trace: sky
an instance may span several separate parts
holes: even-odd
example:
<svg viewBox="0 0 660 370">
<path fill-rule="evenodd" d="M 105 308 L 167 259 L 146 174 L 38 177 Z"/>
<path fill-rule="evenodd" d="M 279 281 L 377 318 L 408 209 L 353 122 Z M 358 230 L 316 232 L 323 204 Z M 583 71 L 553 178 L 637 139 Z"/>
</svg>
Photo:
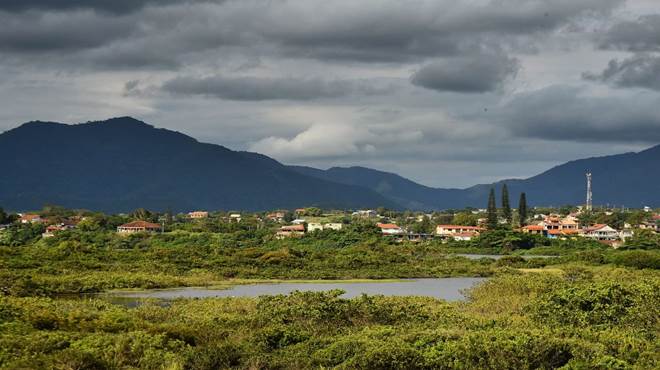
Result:
<svg viewBox="0 0 660 370">
<path fill-rule="evenodd" d="M 266 154 L 284 163 L 323 168 L 360 165 L 392 172 L 433 187 L 464 187 L 506 178 L 525 178 L 572 159 L 634 151 L 660 144 L 660 0 L 397 0 L 2 0 L 0 8 L 0 133 L 31 120 L 77 123 L 130 115 L 153 125 L 182 132 L 201 141 Z"/>
</svg>

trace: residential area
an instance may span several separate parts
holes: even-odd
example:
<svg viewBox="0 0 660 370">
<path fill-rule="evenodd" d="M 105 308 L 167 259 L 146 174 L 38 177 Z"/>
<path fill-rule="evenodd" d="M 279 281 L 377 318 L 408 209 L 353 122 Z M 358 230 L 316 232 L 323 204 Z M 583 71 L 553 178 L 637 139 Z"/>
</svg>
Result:
<svg viewBox="0 0 660 370">
<path fill-rule="evenodd" d="M 199 210 L 176 214 L 158 213 L 140 209 L 130 214 L 106 215 L 91 212 L 70 210 L 59 207 L 45 207 L 43 211 L 21 213 L 10 215 L 3 213 L 0 235 L 12 229 L 29 226 L 39 232 L 42 238 L 51 238 L 62 232 L 77 229 L 84 230 L 94 230 L 100 227 L 110 228 L 120 235 L 172 232 L 177 230 L 223 232 L 240 229 L 252 229 L 270 233 L 274 239 L 298 238 L 323 233 L 340 232 L 348 227 L 355 231 L 358 226 L 365 232 L 376 230 L 385 237 L 390 238 L 397 242 L 419 242 L 427 240 L 469 242 L 491 229 L 488 224 L 488 210 L 471 208 L 430 213 L 376 209 L 350 210 L 324 210 L 314 207 L 251 213 L 233 211 L 227 212 Z M 580 207 L 565 206 L 557 208 L 534 208 L 532 216 L 526 218 L 522 227 L 518 213 L 514 211 L 508 216 L 498 209 L 497 228 L 513 232 L 552 239 L 569 240 L 581 238 L 593 240 L 617 248 L 637 234 L 657 235 L 660 225 L 660 212 L 647 207 L 643 209 L 599 209 L 589 212 Z"/>
</svg>

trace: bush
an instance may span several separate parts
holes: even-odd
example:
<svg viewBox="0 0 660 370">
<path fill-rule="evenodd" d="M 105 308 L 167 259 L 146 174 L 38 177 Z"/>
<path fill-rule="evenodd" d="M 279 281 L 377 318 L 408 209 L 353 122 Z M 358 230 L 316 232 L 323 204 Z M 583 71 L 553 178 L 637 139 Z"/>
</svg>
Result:
<svg viewBox="0 0 660 370">
<path fill-rule="evenodd" d="M 610 263 L 621 266 L 630 267 L 641 269 L 660 269 L 660 252 L 652 251 L 635 250 L 633 251 L 618 251 L 610 255 L 608 259 Z"/>
</svg>

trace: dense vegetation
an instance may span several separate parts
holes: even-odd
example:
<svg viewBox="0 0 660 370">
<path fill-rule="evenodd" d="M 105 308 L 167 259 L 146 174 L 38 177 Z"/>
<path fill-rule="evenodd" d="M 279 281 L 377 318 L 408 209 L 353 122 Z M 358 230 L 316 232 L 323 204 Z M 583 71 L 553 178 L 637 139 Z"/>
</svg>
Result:
<svg viewBox="0 0 660 370">
<path fill-rule="evenodd" d="M 140 368 L 154 369 L 283 368 L 435 369 L 454 368 L 505 369 L 564 368 L 633 368 L 654 369 L 660 366 L 658 343 L 660 308 L 660 277 L 654 272 L 604 268 L 572 268 L 556 274 L 510 274 L 495 278 L 471 291 L 467 303 L 447 303 L 429 298 L 362 297 L 351 300 L 338 298 L 340 292 L 320 293 L 295 293 L 289 296 L 273 296 L 254 299 L 236 298 L 194 300 L 179 300 L 166 307 L 150 301 L 136 308 L 128 308 L 97 300 L 74 300 L 7 296 L 0 299 L 0 366 L 7 368 L 113 369 Z"/>
<path fill-rule="evenodd" d="M 554 240 L 500 228 L 469 242 L 401 242 L 382 236 L 372 223 L 353 220 L 340 231 L 313 232 L 301 238 L 278 240 L 272 235 L 275 226 L 246 216 L 240 223 L 209 220 L 186 222 L 165 217 L 168 233 L 118 236 L 113 228 L 131 218 L 158 220 L 158 216 L 139 210 L 130 216 L 91 216 L 79 223 L 76 229 L 58 232 L 54 237 L 42 238 L 43 224 L 14 225 L 0 233 L 0 369 L 217 369 L 342 368 L 375 369 L 522 369 L 545 368 L 585 369 L 625 368 L 652 369 L 660 367 L 660 244 L 655 233 L 639 233 L 618 251 L 588 239 Z M 354 299 L 341 299 L 339 291 L 324 293 L 296 293 L 286 296 L 181 300 L 167 302 L 147 300 L 133 308 L 116 305 L 102 297 L 82 298 L 76 295 L 115 289 L 238 284 L 261 279 L 326 279 L 436 277 L 448 276 L 485 276 L 491 279 L 468 292 L 467 302 L 447 302 L 431 298 L 366 296 Z M 460 253 L 509 254 L 501 259 L 460 257 Z M 54 208 L 47 215 L 51 220 L 72 216 Z M 554 258 L 532 258 L 540 253 Z M 305 217 L 318 217 L 316 211 Z"/>
</svg>

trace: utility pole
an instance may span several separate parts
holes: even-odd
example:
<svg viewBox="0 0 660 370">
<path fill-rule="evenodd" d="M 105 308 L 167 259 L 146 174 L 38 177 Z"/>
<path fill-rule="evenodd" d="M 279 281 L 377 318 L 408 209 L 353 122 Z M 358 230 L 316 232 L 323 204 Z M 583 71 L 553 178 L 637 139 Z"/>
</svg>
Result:
<svg viewBox="0 0 660 370">
<path fill-rule="evenodd" d="M 591 213 L 592 209 L 592 175 L 590 171 L 587 171 L 586 175 L 587 181 L 587 189 L 586 206 L 586 210 Z"/>
</svg>

